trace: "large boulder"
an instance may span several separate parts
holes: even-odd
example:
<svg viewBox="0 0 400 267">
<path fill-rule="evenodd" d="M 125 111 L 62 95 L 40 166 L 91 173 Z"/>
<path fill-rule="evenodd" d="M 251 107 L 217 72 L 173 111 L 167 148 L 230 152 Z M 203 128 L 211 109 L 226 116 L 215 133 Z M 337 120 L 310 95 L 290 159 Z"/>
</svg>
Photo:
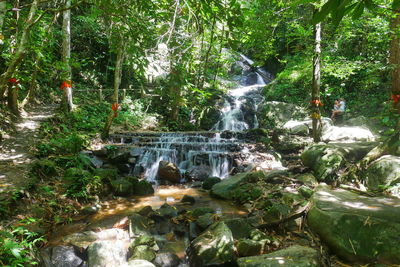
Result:
<svg viewBox="0 0 400 267">
<path fill-rule="evenodd" d="M 282 127 L 285 123 L 292 119 L 299 118 L 305 118 L 308 116 L 306 110 L 293 104 L 281 102 L 273 101 L 263 103 L 262 108 L 259 112 L 258 116 L 261 128 L 265 128 L 278 127 Z"/>
<path fill-rule="evenodd" d="M 128 251 L 126 242 L 118 240 L 114 241 L 97 241 L 91 244 L 88 248 L 88 259 L 89 267 L 118 267 L 122 266 L 127 265 L 127 251 Z"/>
<path fill-rule="evenodd" d="M 96 241 L 107 241 L 122 240 L 129 241 L 129 234 L 125 231 L 121 229 L 117 229 L 113 228 L 114 229 L 109 229 L 98 232 L 89 231 L 77 233 L 72 234 L 67 236 L 62 239 L 63 243 L 72 245 L 79 248 L 83 250 L 87 249 L 88 246 Z"/>
<path fill-rule="evenodd" d="M 72 246 L 55 246 L 57 247 L 48 248 L 42 251 L 42 255 L 44 267 L 56 267 L 61 266 L 66 267 L 87 266 L 87 265 L 79 254 L 77 250 Z"/>
<path fill-rule="evenodd" d="M 194 267 L 211 266 L 225 264 L 227 264 L 234 261 L 235 257 L 234 250 L 234 245 L 232 233 L 231 231 L 224 222 L 217 222 L 209 227 L 207 230 L 191 242 L 187 250 L 187 253 L 189 258 L 190 266 Z"/>
<path fill-rule="evenodd" d="M 202 181 L 204 180 L 210 176 L 212 171 L 210 167 L 205 165 L 201 165 L 199 166 L 195 166 L 191 168 L 186 172 L 186 176 L 192 180 L 198 181 Z"/>
<path fill-rule="evenodd" d="M 211 189 L 210 194 L 214 197 L 223 199 L 232 200 L 233 198 L 233 193 L 242 183 L 251 182 L 249 183 L 256 181 L 256 180 L 264 178 L 265 176 L 264 172 L 260 171 L 259 172 L 245 173 L 241 173 L 223 180 L 219 183 L 215 184 Z"/>
<path fill-rule="evenodd" d="M 322 140 L 326 142 L 339 141 L 375 141 L 375 137 L 371 131 L 365 128 L 359 127 L 343 127 L 331 126 L 324 131 L 322 136 Z"/>
<path fill-rule="evenodd" d="M 362 196 L 348 191 L 339 189 L 333 190 L 326 186 L 319 186 L 312 200 L 313 205 L 308 214 L 308 224 L 313 232 L 317 233 L 320 237 L 332 250 L 335 253 L 346 260 L 354 262 L 363 262 L 367 263 L 376 261 L 388 264 L 400 264 L 400 238 L 399 234 L 400 228 L 400 200 L 380 197 L 375 198 Z"/>
<path fill-rule="evenodd" d="M 337 179 L 337 173 L 340 168 L 344 166 L 345 162 L 346 162 L 343 150 L 334 146 L 329 145 L 325 144 L 317 144 L 310 147 L 302 153 L 301 158 L 304 165 L 312 169 L 316 177 L 319 181 L 323 181 L 331 183 Z"/>
<path fill-rule="evenodd" d="M 260 256 L 244 257 L 238 259 L 238 267 L 276 267 L 280 266 L 291 267 L 314 267 L 323 266 L 320 261 L 319 254 L 317 250 L 307 247 L 295 245 L 281 250 L 276 251 L 272 253 L 266 254 Z"/>
<path fill-rule="evenodd" d="M 283 129 L 287 130 L 290 134 L 299 135 L 303 135 L 305 136 L 309 134 L 309 130 L 310 130 L 307 124 L 303 121 L 288 120 L 290 121 L 286 122 L 283 126 Z"/>
<path fill-rule="evenodd" d="M 165 161 L 160 161 L 159 166 L 158 173 L 158 177 L 162 180 L 166 180 L 173 183 L 179 183 L 181 179 L 181 174 L 179 168 L 173 163 Z"/>
<path fill-rule="evenodd" d="M 381 157 L 375 161 L 369 166 L 365 172 L 365 179 L 369 188 L 373 190 L 382 190 L 390 186 L 400 183 L 400 157 L 391 155 L 387 155 Z"/>
</svg>

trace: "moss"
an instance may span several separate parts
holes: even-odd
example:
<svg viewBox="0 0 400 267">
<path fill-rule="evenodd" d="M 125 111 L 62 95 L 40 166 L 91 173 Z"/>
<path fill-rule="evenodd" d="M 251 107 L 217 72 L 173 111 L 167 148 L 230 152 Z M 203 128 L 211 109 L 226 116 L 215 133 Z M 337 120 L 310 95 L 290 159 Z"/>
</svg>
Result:
<svg viewBox="0 0 400 267">
<path fill-rule="evenodd" d="M 43 160 L 38 160 L 34 162 L 31 166 L 31 173 L 40 178 L 48 178 L 52 176 L 56 176 L 58 173 L 57 171 L 55 162 L 45 159 Z"/>
</svg>

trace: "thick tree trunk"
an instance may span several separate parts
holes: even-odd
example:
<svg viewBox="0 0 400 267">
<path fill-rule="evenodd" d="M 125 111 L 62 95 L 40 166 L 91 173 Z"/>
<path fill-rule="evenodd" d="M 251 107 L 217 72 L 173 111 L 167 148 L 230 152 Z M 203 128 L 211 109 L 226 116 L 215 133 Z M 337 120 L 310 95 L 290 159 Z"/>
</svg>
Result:
<svg viewBox="0 0 400 267">
<path fill-rule="evenodd" d="M 400 99 L 399 101 L 400 93 L 400 32 L 399 34 L 400 26 L 400 9 L 395 10 L 395 16 L 392 20 L 390 25 L 391 33 L 390 51 L 389 62 L 391 69 L 391 80 L 392 82 L 391 91 L 393 103 L 395 109 L 400 115 Z M 397 125 L 400 130 L 400 121 L 398 121 Z"/>
<path fill-rule="evenodd" d="M 71 55 L 71 32 L 70 28 L 71 16 L 71 9 L 70 11 L 71 4 L 71 0 L 66 0 L 65 7 L 67 10 L 63 11 L 63 23 L 62 30 L 63 34 L 62 51 L 62 59 L 64 67 L 63 76 L 62 74 L 63 79 L 72 85 L 72 72 L 70 63 Z M 72 87 L 63 87 L 63 94 L 62 109 L 67 112 L 70 112 L 73 108 Z"/>
<path fill-rule="evenodd" d="M 8 82 L 12 77 L 15 73 L 16 69 L 24 57 L 28 48 L 27 47 L 30 31 L 31 28 L 34 22 L 34 17 L 36 13 L 38 5 L 39 0 L 34 0 L 31 5 L 27 20 L 23 29 L 22 35 L 20 40 L 18 44 L 18 47 L 9 64 L 6 70 L 0 77 L 0 98 L 3 96 L 8 87 Z M 8 93 L 9 94 L 8 101 L 12 101 L 12 103 L 8 103 L 8 107 L 12 107 L 12 111 L 15 115 L 19 116 L 19 112 L 17 98 L 16 86 L 11 86 Z"/>
<path fill-rule="evenodd" d="M 9 110 L 15 115 L 20 117 L 20 113 L 18 105 L 18 88 L 19 88 L 17 84 L 10 84 L 8 90 L 8 96 L 7 101 Z"/>
<path fill-rule="evenodd" d="M 117 108 L 118 106 L 118 95 L 119 89 L 121 82 L 122 70 L 124 58 L 124 42 L 125 41 L 121 40 L 119 49 L 117 51 L 117 56 L 115 64 L 114 79 L 114 88 L 112 100 L 113 100 L 113 107 L 115 104 Z M 102 137 L 103 139 L 108 137 L 109 133 L 113 120 L 116 116 L 118 111 L 113 109 L 112 109 L 107 119 L 105 126 L 103 130 Z"/>
<path fill-rule="evenodd" d="M 3 32 L 3 28 L 4 20 L 6 12 L 6 4 L 7 4 L 6 0 L 0 0 L 0 45 L 4 44 L 3 43 L 3 37 L 4 39 Z"/>
<path fill-rule="evenodd" d="M 320 99 L 320 81 L 321 61 L 320 63 L 321 55 L 321 24 L 319 23 L 314 26 L 315 38 L 315 49 L 313 61 L 313 71 L 312 94 L 312 102 L 311 100 L 312 108 L 312 118 L 313 136 L 314 142 L 319 142 L 321 138 L 321 116 L 319 108 L 320 104 L 321 104 Z"/>
</svg>

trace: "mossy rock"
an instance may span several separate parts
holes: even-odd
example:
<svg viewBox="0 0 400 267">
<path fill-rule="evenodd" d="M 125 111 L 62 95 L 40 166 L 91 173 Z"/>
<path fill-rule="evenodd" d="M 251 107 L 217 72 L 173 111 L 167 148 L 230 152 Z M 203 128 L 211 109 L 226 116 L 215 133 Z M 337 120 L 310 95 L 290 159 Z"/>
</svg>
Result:
<svg viewBox="0 0 400 267">
<path fill-rule="evenodd" d="M 249 238 L 250 236 L 250 234 L 253 228 L 248 222 L 247 219 L 237 218 L 233 218 L 235 219 L 230 219 L 224 220 L 224 222 L 229 228 L 232 232 L 233 237 L 236 239 Z"/>
<path fill-rule="evenodd" d="M 131 245 L 131 248 L 133 248 L 140 245 L 144 245 L 150 247 L 152 247 L 156 245 L 155 238 L 153 236 L 147 235 L 143 235 L 141 236 L 140 236 L 135 239 L 134 240 Z"/>
<path fill-rule="evenodd" d="M 110 182 L 117 179 L 118 177 L 118 171 L 115 169 L 106 169 L 100 168 L 94 170 L 94 174 L 95 176 L 99 176 L 103 182 L 107 181 Z"/>
<path fill-rule="evenodd" d="M 145 245 L 139 245 L 134 248 L 132 252 L 132 256 L 129 259 L 129 261 L 138 259 L 145 260 L 149 261 L 149 262 L 153 261 L 156 257 L 156 255 L 155 251 L 151 248 Z"/>
<path fill-rule="evenodd" d="M 145 180 L 140 180 L 140 181 L 135 178 L 132 178 L 131 180 L 133 184 L 133 194 L 136 195 L 141 196 L 145 196 L 154 194 L 154 189 L 152 185 L 152 184 Z"/>
<path fill-rule="evenodd" d="M 43 178 L 48 178 L 54 176 L 55 176 L 58 174 L 55 162 L 54 162 L 50 160 L 45 159 L 41 160 L 38 160 L 31 164 L 31 172 L 38 177 Z"/>
<path fill-rule="evenodd" d="M 236 247 L 237 247 L 237 251 L 239 255 L 240 256 L 244 257 L 249 256 L 253 256 L 261 254 L 263 246 L 263 242 L 259 241 L 256 241 L 248 239 L 243 239 L 239 240 Z"/>
<path fill-rule="evenodd" d="M 221 179 L 217 177 L 209 177 L 204 180 L 202 184 L 202 188 L 206 190 L 210 190 L 214 185 L 222 181 L 221 180 Z"/>
<path fill-rule="evenodd" d="M 215 212 L 212 208 L 204 207 L 200 207 L 202 208 L 197 208 L 192 211 L 192 216 L 196 218 L 197 218 L 208 213 L 215 213 Z"/>
<path fill-rule="evenodd" d="M 133 193 L 133 185 L 129 180 L 125 179 L 117 179 L 119 180 L 112 181 L 111 184 L 114 194 L 117 196 L 127 197 L 132 195 Z"/>
</svg>

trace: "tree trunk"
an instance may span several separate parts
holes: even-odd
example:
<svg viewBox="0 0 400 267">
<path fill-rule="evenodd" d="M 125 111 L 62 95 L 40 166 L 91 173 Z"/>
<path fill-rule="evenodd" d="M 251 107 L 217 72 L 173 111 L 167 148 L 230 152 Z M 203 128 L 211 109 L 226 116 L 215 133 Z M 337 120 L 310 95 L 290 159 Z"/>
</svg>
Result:
<svg viewBox="0 0 400 267">
<path fill-rule="evenodd" d="M 124 58 L 124 42 L 121 37 L 121 39 L 119 48 L 117 51 L 117 56 L 115 64 L 114 79 L 114 88 L 112 100 L 113 100 L 113 108 L 115 104 L 117 108 L 118 106 L 118 97 L 119 87 L 121 83 L 121 77 Z M 102 137 L 103 139 L 108 138 L 110 129 L 114 118 L 116 117 L 118 111 L 113 109 L 112 109 L 107 119 L 105 126 L 103 130 Z"/>
<path fill-rule="evenodd" d="M 20 106 L 22 110 L 24 108 L 28 103 L 31 104 L 34 102 L 36 94 L 37 86 L 37 82 L 36 77 L 37 79 L 38 67 L 39 61 L 40 60 L 36 59 L 34 68 L 35 68 L 31 78 L 31 81 L 29 86 L 29 90 L 27 95 L 22 102 Z"/>
<path fill-rule="evenodd" d="M 71 0 L 66 0 L 65 7 L 67 10 L 63 11 L 63 21 L 62 30 L 63 34 L 62 51 L 62 58 L 64 69 L 62 77 L 66 81 L 72 86 L 72 74 L 70 62 L 71 56 L 71 32 L 70 28 L 71 16 L 71 9 L 70 11 L 71 4 Z M 70 112 L 73 108 L 72 87 L 63 87 L 63 94 L 62 109 L 67 112 Z"/>
<path fill-rule="evenodd" d="M 23 29 L 22 35 L 17 47 L 16 53 L 13 55 L 11 60 L 6 70 L 0 77 L 0 98 L 3 96 L 8 87 L 8 83 L 9 79 L 13 76 L 18 66 L 24 57 L 28 48 L 27 47 L 29 36 L 30 30 L 33 25 L 34 21 L 34 17 L 36 13 L 38 5 L 39 0 L 34 0 L 31 5 L 28 17 L 24 25 L 25 25 Z M 14 86 L 10 91 L 16 90 Z"/>
<path fill-rule="evenodd" d="M 313 62 L 313 70 L 312 93 L 312 102 L 311 100 L 312 108 L 312 120 L 313 136 L 314 142 L 319 142 L 321 138 L 321 116 L 319 108 L 320 104 L 321 104 L 320 99 L 320 74 L 321 64 L 320 60 L 321 56 L 321 24 L 319 23 L 314 26 L 315 40 L 315 48 Z"/>
<path fill-rule="evenodd" d="M 3 32 L 3 28 L 4 20 L 6 12 L 6 4 L 7 4 L 6 0 L 0 0 L 0 45 L 4 44 L 3 43 L 3 37 L 4 39 Z"/>
<path fill-rule="evenodd" d="M 400 115 L 400 99 L 399 101 L 400 93 L 400 35 L 399 31 L 400 21 L 400 9 L 395 10 L 395 16 L 392 20 L 390 25 L 391 33 L 390 51 L 389 62 L 391 69 L 391 83 L 392 81 L 391 91 L 393 103 L 395 109 Z M 398 121 L 397 124 L 398 129 L 400 129 L 400 121 Z"/>
<path fill-rule="evenodd" d="M 11 83 L 10 84 L 8 88 L 8 97 L 7 101 L 9 110 L 15 115 L 20 117 L 20 113 L 18 105 L 18 93 L 19 85 Z"/>
</svg>

